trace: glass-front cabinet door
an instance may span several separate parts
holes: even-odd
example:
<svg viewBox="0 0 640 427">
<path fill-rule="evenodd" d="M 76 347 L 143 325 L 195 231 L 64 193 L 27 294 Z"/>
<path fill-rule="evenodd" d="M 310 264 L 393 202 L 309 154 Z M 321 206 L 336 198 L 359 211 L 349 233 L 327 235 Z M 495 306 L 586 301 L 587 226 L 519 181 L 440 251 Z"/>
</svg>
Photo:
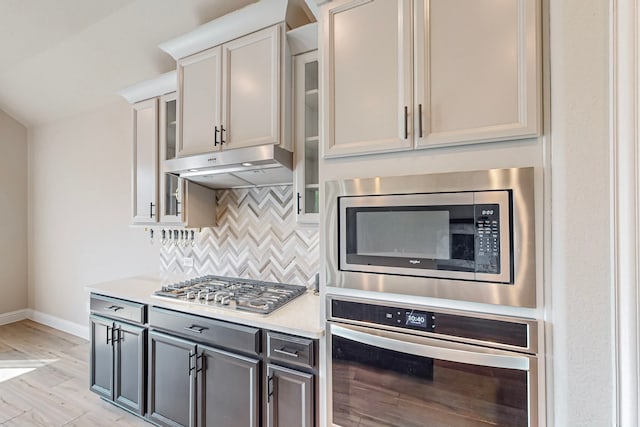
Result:
<svg viewBox="0 0 640 427">
<path fill-rule="evenodd" d="M 176 157 L 177 150 L 176 145 L 176 117 L 176 93 L 171 93 L 160 97 L 160 120 L 159 124 L 160 132 L 160 172 L 160 222 L 170 224 L 182 224 L 182 204 L 183 184 L 181 179 L 173 175 L 164 172 L 164 168 L 163 164 L 165 160 L 172 159 Z"/>
<path fill-rule="evenodd" d="M 295 123 L 296 179 L 296 205 L 297 219 L 299 223 L 317 224 L 319 216 L 319 183 L 318 160 L 319 156 L 318 97 L 318 66 L 317 51 L 312 51 L 295 57 Z"/>
</svg>

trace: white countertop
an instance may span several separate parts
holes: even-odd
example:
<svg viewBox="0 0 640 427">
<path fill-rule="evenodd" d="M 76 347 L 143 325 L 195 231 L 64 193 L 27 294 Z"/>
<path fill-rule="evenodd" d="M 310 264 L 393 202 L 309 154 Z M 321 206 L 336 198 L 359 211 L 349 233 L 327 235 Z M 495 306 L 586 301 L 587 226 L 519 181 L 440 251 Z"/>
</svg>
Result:
<svg viewBox="0 0 640 427">
<path fill-rule="evenodd" d="M 315 295 L 311 290 L 289 302 L 269 315 L 265 315 L 222 308 L 213 307 L 160 297 L 152 296 L 153 292 L 161 288 L 163 281 L 159 276 L 139 276 L 91 285 L 86 287 L 87 291 L 109 296 L 208 317 L 281 332 L 311 338 L 320 338 L 325 334 L 320 314 L 320 297 Z"/>
</svg>

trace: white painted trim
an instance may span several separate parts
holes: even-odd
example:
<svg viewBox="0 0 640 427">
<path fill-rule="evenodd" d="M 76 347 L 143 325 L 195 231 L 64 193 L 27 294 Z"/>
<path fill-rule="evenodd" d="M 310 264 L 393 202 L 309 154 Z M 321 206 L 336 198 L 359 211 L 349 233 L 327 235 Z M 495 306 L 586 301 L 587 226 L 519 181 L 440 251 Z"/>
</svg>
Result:
<svg viewBox="0 0 640 427">
<path fill-rule="evenodd" d="M 319 4 L 326 2 L 322 0 L 305 0 L 305 3 L 309 9 L 316 19 L 317 20 L 319 16 Z"/>
<path fill-rule="evenodd" d="M 614 426 L 637 426 L 640 419 L 639 405 L 640 401 L 640 357 L 638 333 L 640 329 L 639 271 L 640 237 L 639 156 L 638 145 L 640 141 L 638 128 L 639 94 L 638 70 L 639 66 L 638 12 L 640 8 L 639 0 L 612 0 L 610 13 L 610 77 L 611 131 L 610 140 L 611 230 L 611 253 L 613 301 L 615 317 L 612 325 L 614 340 L 614 391 L 615 414 Z"/>
<path fill-rule="evenodd" d="M 177 60 L 232 40 L 259 30 L 285 21 L 287 9 L 288 0 L 261 0 L 202 25 L 190 32 L 160 44 L 158 47 Z"/>
<path fill-rule="evenodd" d="M 127 100 L 131 104 L 173 92 L 177 91 L 177 72 L 174 70 L 152 79 L 137 83 L 118 92 L 118 94 Z"/>
<path fill-rule="evenodd" d="M 89 340 L 89 330 L 88 319 L 86 325 L 81 325 L 55 316 L 34 310 L 24 310 L 28 312 L 28 318 L 33 321 L 62 331 L 84 339 Z"/>
<path fill-rule="evenodd" d="M 0 314 L 0 325 L 4 325 L 28 319 L 84 339 L 89 340 L 89 325 L 81 325 L 61 318 L 31 309 L 23 309 L 15 311 Z"/>
<path fill-rule="evenodd" d="M 20 321 L 29 318 L 30 310 L 28 309 L 24 309 L 0 314 L 0 325 L 4 325 Z"/>
<path fill-rule="evenodd" d="M 311 23 L 286 32 L 286 36 L 289 46 L 291 55 L 293 56 L 314 50 L 317 50 L 318 46 L 318 24 L 317 23 Z"/>
</svg>

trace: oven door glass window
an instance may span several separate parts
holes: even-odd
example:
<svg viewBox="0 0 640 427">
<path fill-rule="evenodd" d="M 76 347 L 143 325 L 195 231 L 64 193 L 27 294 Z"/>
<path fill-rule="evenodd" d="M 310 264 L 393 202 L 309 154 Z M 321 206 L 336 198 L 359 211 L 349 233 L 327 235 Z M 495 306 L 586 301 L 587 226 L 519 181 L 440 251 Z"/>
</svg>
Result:
<svg viewBox="0 0 640 427">
<path fill-rule="evenodd" d="M 529 402 L 530 387 L 529 382 L 530 372 L 526 370 L 482 365 L 449 360 L 445 357 L 427 357 L 388 349 L 333 334 L 331 338 L 331 351 L 332 413 L 334 425 L 346 427 L 364 426 L 443 427 L 494 426 L 517 427 L 530 425 Z M 514 360 L 521 358 L 526 360 L 525 356 L 517 355 Z"/>
</svg>

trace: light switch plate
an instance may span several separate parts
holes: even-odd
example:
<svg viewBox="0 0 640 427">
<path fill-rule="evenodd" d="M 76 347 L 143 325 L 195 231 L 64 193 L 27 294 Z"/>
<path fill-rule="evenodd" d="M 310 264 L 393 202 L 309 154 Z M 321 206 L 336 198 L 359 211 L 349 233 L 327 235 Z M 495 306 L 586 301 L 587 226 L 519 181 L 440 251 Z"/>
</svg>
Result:
<svg viewBox="0 0 640 427">
<path fill-rule="evenodd" d="M 184 257 L 183 260 L 183 266 L 186 267 L 193 267 L 194 264 L 193 259 L 192 257 Z"/>
</svg>

